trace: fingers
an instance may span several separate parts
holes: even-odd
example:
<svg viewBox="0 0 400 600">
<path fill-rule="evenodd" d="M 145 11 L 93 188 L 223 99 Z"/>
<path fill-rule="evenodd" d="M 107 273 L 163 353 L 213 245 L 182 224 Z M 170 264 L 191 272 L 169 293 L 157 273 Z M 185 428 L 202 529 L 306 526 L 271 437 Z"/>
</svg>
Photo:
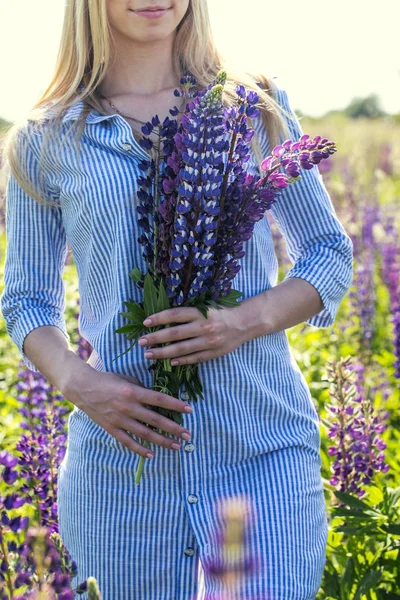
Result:
<svg viewBox="0 0 400 600">
<path fill-rule="evenodd" d="M 210 343 L 204 338 L 199 337 L 197 338 L 181 342 L 177 342 L 170 345 L 158 348 L 158 346 L 145 351 L 145 358 L 160 359 L 178 357 L 195 352 L 209 349 Z"/>
<path fill-rule="evenodd" d="M 145 332 L 139 340 L 139 346 L 147 346 L 175 341 L 195 337 L 199 335 L 199 328 L 197 323 L 194 322 L 172 327 L 164 327 L 156 332 L 150 333 Z"/>
<path fill-rule="evenodd" d="M 161 392 L 157 392 L 148 388 L 140 388 L 130 387 L 120 392 L 122 398 L 129 400 L 133 400 L 141 402 L 143 404 L 147 404 L 155 406 L 163 407 L 170 410 L 188 413 L 192 411 L 192 407 L 185 402 L 174 397 Z"/>
<path fill-rule="evenodd" d="M 178 365 L 182 365 L 195 364 L 207 361 L 212 359 L 216 357 L 215 352 L 207 351 L 202 352 L 196 352 L 192 354 L 188 354 L 180 357 L 176 359 L 171 360 L 171 365 L 175 366 Z"/>
<path fill-rule="evenodd" d="M 143 407 L 136 407 L 134 419 L 147 423 L 153 427 L 172 434 L 186 440 L 190 438 L 190 432 L 186 428 L 179 425 L 174 421 L 152 410 L 149 410 Z M 186 433 L 186 437 L 182 437 L 185 435 Z"/>
<path fill-rule="evenodd" d="M 192 321 L 200 318 L 204 318 L 201 312 L 197 308 L 187 307 L 173 307 L 173 308 L 161 311 L 152 315 L 145 319 L 144 325 L 153 327 L 173 323 L 178 323 Z"/>
<path fill-rule="evenodd" d="M 125 430 L 119 429 L 115 433 L 111 434 L 122 444 L 130 450 L 139 455 L 144 457 L 151 458 L 147 455 L 150 453 L 154 456 L 154 453 L 147 448 L 135 441 Z"/>
<path fill-rule="evenodd" d="M 167 448 L 174 450 L 180 450 L 180 441 L 163 435 L 147 426 L 133 419 L 125 419 L 123 425 L 124 429 L 134 434 L 140 438 L 154 444 Z"/>
</svg>

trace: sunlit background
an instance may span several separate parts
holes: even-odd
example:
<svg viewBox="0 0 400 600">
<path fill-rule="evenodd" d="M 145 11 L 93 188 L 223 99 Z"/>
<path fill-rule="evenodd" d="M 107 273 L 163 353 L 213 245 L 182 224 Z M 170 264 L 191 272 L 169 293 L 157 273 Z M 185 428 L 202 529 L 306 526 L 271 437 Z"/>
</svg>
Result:
<svg viewBox="0 0 400 600">
<path fill-rule="evenodd" d="M 400 56 L 398 40 L 398 24 L 400 20 L 400 0 L 380 0 L 379 4 L 360 0 L 338 0 L 328 3 L 318 0 L 274 2 L 266 0 L 208 0 L 215 38 L 223 54 L 239 68 L 262 71 L 269 76 L 276 77 L 289 94 L 294 108 L 309 116 L 320 116 L 333 109 L 343 109 L 356 97 L 364 97 L 373 93 L 378 93 L 382 109 L 389 113 L 400 113 Z M 21 118 L 46 88 L 52 74 L 59 43 L 65 0 L 0 0 L 2 91 L 0 98 L 0 116 L 10 121 Z"/>
</svg>

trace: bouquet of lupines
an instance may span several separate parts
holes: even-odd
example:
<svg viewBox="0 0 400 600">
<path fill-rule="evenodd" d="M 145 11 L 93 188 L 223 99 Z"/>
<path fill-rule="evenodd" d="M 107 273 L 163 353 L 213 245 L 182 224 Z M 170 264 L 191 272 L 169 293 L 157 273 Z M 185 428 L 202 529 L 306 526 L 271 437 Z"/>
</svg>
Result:
<svg viewBox="0 0 400 600">
<path fill-rule="evenodd" d="M 261 162 L 262 177 L 246 172 L 246 164 L 250 157 L 250 142 L 255 132 L 246 121 L 259 115 L 257 92 L 248 90 L 241 84 L 236 87 L 237 100 L 232 106 L 224 107 L 222 97 L 227 72 L 220 71 L 212 84 L 200 90 L 196 90 L 196 79 L 191 75 L 185 75 L 180 82 L 182 87 L 174 93 L 189 100 L 181 113 L 176 106 L 169 113 L 179 119 L 166 117 L 162 125 L 157 115 L 142 127 L 144 137 L 138 143 L 151 154 L 148 159 L 138 163 L 143 175 L 138 179 L 137 208 L 141 233 L 137 241 L 143 246 L 143 256 L 147 264 L 147 273 L 143 274 L 136 266 L 129 275 L 143 292 L 143 302 L 125 301 L 128 311 L 119 313 L 130 321 L 116 331 L 134 342 L 121 356 L 130 350 L 145 331 L 156 332 L 160 327 L 146 327 L 143 323 L 147 316 L 177 306 L 196 306 L 206 319 L 209 307 L 237 306 L 242 293 L 232 288 L 232 281 L 241 268 L 240 261 L 246 254 L 246 242 L 252 237 L 255 224 L 273 204 L 282 189 L 300 179 L 300 169 L 310 169 L 336 151 L 335 143 L 319 136 L 304 135 L 297 141 L 287 140 L 273 149 L 272 154 Z M 197 364 L 172 366 L 169 359 L 153 360 L 153 389 L 177 397 L 181 383 L 185 385 L 190 400 L 204 399 Z M 183 421 L 181 413 L 158 407 L 151 408 L 181 425 Z M 144 465 L 139 464 L 137 484 Z M 157 135 L 155 144 L 149 137 L 153 132 Z"/>
</svg>

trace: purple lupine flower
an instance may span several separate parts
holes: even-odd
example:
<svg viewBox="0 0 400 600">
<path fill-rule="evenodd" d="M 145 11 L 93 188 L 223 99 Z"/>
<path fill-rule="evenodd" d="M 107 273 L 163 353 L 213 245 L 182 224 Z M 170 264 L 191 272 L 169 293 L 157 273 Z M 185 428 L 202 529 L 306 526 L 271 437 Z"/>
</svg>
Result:
<svg viewBox="0 0 400 600">
<path fill-rule="evenodd" d="M 75 333 L 77 337 L 77 354 L 82 360 L 86 362 L 89 358 L 93 350 L 91 344 L 84 338 L 80 334 L 79 327 L 79 323 L 80 311 L 76 311 L 74 314 L 74 317 L 77 323 L 77 325 L 75 329 Z M 77 307 L 81 306 L 80 305 L 80 300 L 78 297 L 77 302 Z"/>
<path fill-rule="evenodd" d="M 60 537 L 53 527 L 37 527 L 32 525 L 28 528 L 30 518 L 20 515 L 10 517 L 9 511 L 20 508 L 27 501 L 37 504 L 32 496 L 23 491 L 23 486 L 16 492 L 4 497 L 0 496 L 0 588 L 2 580 L 11 597 L 34 598 L 37 589 L 36 585 L 38 570 L 42 573 L 46 570 L 46 583 L 49 587 L 49 594 L 55 593 L 54 598 L 74 598 L 70 585 L 72 578 L 77 574 L 77 565 L 71 558 Z M 2 463 L 8 468 L 15 466 L 15 458 L 8 454 L 2 452 L 1 457 Z M 10 539 L 10 535 L 20 533 L 25 532 L 25 539 L 21 545 Z M 37 546 L 47 559 L 44 566 L 42 554 L 40 565 L 33 549 Z M 24 592 L 23 596 L 15 596 L 13 592 L 24 586 L 28 586 L 28 590 Z M 43 487 L 35 490 L 39 497 L 39 504 L 43 494 Z M 2 551 L 6 549 L 6 554 Z"/>
<path fill-rule="evenodd" d="M 137 241 L 144 247 L 143 254 L 144 261 L 149 265 L 149 271 L 161 274 L 165 277 L 170 275 L 169 265 L 169 250 L 173 233 L 172 225 L 176 202 L 173 194 L 174 188 L 174 179 L 179 168 L 176 155 L 174 138 L 177 131 L 177 121 L 166 117 L 162 125 L 157 115 L 141 129 L 145 137 L 139 141 L 140 145 L 147 150 L 153 150 L 153 143 L 148 136 L 155 130 L 159 140 L 159 150 L 155 158 L 143 159 L 139 166 L 144 175 L 138 178 L 139 189 L 137 195 L 139 201 L 137 212 L 141 215 L 138 222 L 143 231 Z M 192 98 L 198 93 L 195 89 L 195 79 L 189 74 L 181 78 L 182 91 L 174 90 L 174 95 Z M 169 111 L 172 116 L 181 114 L 176 106 Z M 143 287 L 143 282 L 138 281 L 139 287 Z"/>
<path fill-rule="evenodd" d="M 15 387 L 18 392 L 17 399 L 20 404 L 18 411 L 24 418 L 20 423 L 20 427 L 29 431 L 34 429 L 38 432 L 47 432 L 46 424 L 47 414 L 50 408 L 54 413 L 53 418 L 59 421 L 58 426 L 61 430 L 65 423 L 64 416 L 69 409 L 62 403 L 63 397 L 58 391 L 41 373 L 32 371 L 22 366 L 18 372 L 18 380 Z M 66 440 L 60 440 L 61 443 Z"/>
<path fill-rule="evenodd" d="M 394 363 L 395 372 L 394 374 L 397 379 L 400 379 L 400 237 L 394 223 L 394 216 L 388 216 L 384 222 L 385 239 L 381 242 L 382 254 L 382 278 L 387 287 L 389 292 L 391 315 L 391 320 L 393 328 L 393 342 L 394 352 L 396 359 Z"/>
<path fill-rule="evenodd" d="M 216 534 L 216 542 L 213 546 L 218 547 L 218 555 L 205 557 L 203 564 L 205 572 L 220 579 L 225 590 L 234 593 L 239 588 L 240 582 L 243 578 L 251 576 L 261 565 L 261 557 L 249 556 L 247 551 L 248 537 L 250 529 L 254 524 L 254 509 L 250 497 L 245 495 L 221 498 L 218 502 L 216 508 L 221 525 Z M 217 598 L 227 598 L 224 593 Z"/>
<path fill-rule="evenodd" d="M 158 227 L 161 241 L 156 270 L 165 280 L 167 294 L 175 304 L 181 304 L 185 294 L 189 297 L 189 287 L 192 282 L 197 290 L 201 289 L 201 278 L 197 277 L 201 271 L 207 272 L 211 262 L 211 247 L 215 241 L 210 234 L 212 227 L 209 217 L 215 216 L 215 197 L 217 193 L 216 186 L 223 181 L 216 165 L 209 164 L 213 141 L 219 136 L 221 117 L 213 120 L 213 113 L 220 108 L 220 92 L 210 88 L 206 93 L 197 95 L 189 104 L 193 117 L 190 122 L 186 115 L 182 115 L 181 130 L 177 133 L 171 126 L 163 136 L 170 140 L 172 133 L 175 146 L 169 155 L 165 154 L 165 176 L 159 195 L 162 199 L 158 206 L 158 213 L 155 221 Z M 147 197 L 151 178 L 140 180 L 142 187 L 143 198 Z M 189 269 L 190 275 L 182 281 L 180 274 L 186 262 L 190 265 Z M 199 155 L 204 155 L 197 169 L 193 168 Z M 200 200 L 205 204 L 197 206 Z M 196 218 L 196 211 L 201 213 Z"/>
<path fill-rule="evenodd" d="M 14 457 L 14 466 L 18 466 L 18 471 L 6 468 L 3 474 L 3 478 L 7 484 L 13 483 L 19 478 L 19 484 L 18 493 L 29 503 L 34 503 L 38 512 L 40 524 L 49 526 L 53 532 L 58 530 L 56 497 L 57 489 L 57 470 L 64 457 L 66 449 L 66 414 L 69 408 L 62 402 L 63 397 L 53 385 L 49 383 L 41 373 L 31 371 L 27 369 L 18 370 L 19 380 L 16 385 L 18 392 L 17 398 L 20 404 L 19 412 L 24 418 L 20 426 L 28 432 L 21 436 L 15 447 L 20 452 L 19 456 Z"/>
<path fill-rule="evenodd" d="M 10 454 L 5 450 L 0 452 L 0 464 L 4 467 L 3 471 L 2 476 L 6 484 L 10 485 L 14 483 L 18 476 L 17 471 L 13 469 L 18 464 L 18 459 Z"/>
<path fill-rule="evenodd" d="M 333 475 L 329 482 L 341 492 L 354 493 L 362 497 L 366 491 L 361 487 L 369 484 L 375 472 L 380 471 L 386 473 L 389 469 L 389 465 L 384 462 L 384 450 L 387 444 L 378 436 L 386 430 L 388 413 L 376 414 L 362 384 L 365 366 L 360 363 L 355 363 L 351 356 L 327 364 L 328 380 L 331 384 L 330 392 L 333 403 L 327 407 L 331 416 L 323 422 L 328 426 L 328 437 L 336 443 L 328 447 L 328 455 L 335 457 L 332 467 Z"/>
<path fill-rule="evenodd" d="M 358 235 L 352 234 L 352 239 L 358 238 L 358 242 L 354 244 L 356 248 L 355 257 L 356 262 L 354 271 L 353 286 L 349 294 L 350 311 L 349 320 L 357 319 L 358 350 L 359 354 L 370 354 L 376 327 L 376 295 L 375 282 L 377 246 L 374 235 L 374 225 L 380 221 L 377 197 L 373 203 L 364 205 L 360 216 L 361 222 L 361 227 Z"/>
<path fill-rule="evenodd" d="M 213 233 L 217 226 L 219 207 L 217 200 L 223 180 L 222 176 L 223 164 L 222 155 L 219 161 L 212 151 L 220 142 L 223 131 L 221 115 L 215 114 L 220 111 L 222 104 L 222 85 L 209 90 L 204 96 L 199 96 L 190 104 L 192 119 L 184 118 L 182 133 L 176 134 L 175 140 L 180 147 L 181 167 L 176 177 L 180 181 L 177 192 L 176 214 L 174 224 L 174 235 L 172 240 L 170 269 L 172 278 L 167 281 L 167 293 L 174 303 L 181 304 L 188 298 L 198 296 L 207 290 L 206 282 L 211 275 L 214 262 L 214 250 L 217 239 Z"/>
<path fill-rule="evenodd" d="M 57 489 L 57 470 L 66 451 L 65 416 L 68 408 L 60 402 L 63 398 L 56 389 L 40 374 L 25 368 L 18 371 L 19 380 L 16 385 L 20 406 L 19 411 L 23 418 L 20 426 L 27 431 L 16 444 L 16 449 L 21 454 L 17 457 L 5 450 L 0 452 L 0 474 L 5 484 L 12 485 L 12 491 L 4 496 L 0 495 L 0 599 L 4 591 L 7 597 L 26 599 L 37 597 L 38 591 L 36 584 L 37 574 L 30 563 L 35 535 L 31 526 L 27 531 L 30 519 L 22 514 L 15 514 L 16 510 L 29 503 L 36 507 L 36 522 L 46 526 L 39 531 L 45 532 L 46 564 L 49 576 L 41 590 L 48 590 L 47 597 L 67 600 L 76 597 L 69 583 L 77 571 L 76 563 L 71 561 L 58 533 L 56 493 Z M 78 341 L 78 351 L 85 360 L 86 340 Z M 23 543 L 19 545 L 14 536 L 22 534 L 27 530 L 26 537 Z M 14 594 L 18 589 L 29 586 L 20 597 Z M 86 589 L 84 581 L 79 587 L 78 593 Z M 49 566 L 49 555 L 53 557 Z M 43 539 L 39 546 L 43 547 Z"/>
<path fill-rule="evenodd" d="M 221 72 L 216 79 L 216 84 L 199 91 L 185 107 L 177 132 L 169 119 L 161 139 L 171 152 L 163 154 L 164 170 L 160 167 L 162 160 L 144 161 L 143 168 L 146 174 L 139 178 L 138 206 L 139 222 L 142 232 L 139 241 L 145 248 L 143 256 L 149 267 L 149 272 L 164 278 L 167 293 L 172 305 L 181 305 L 187 300 L 208 294 L 213 301 L 229 293 L 232 281 L 240 269 L 240 260 L 246 254 L 243 244 L 251 238 L 255 224 L 272 204 L 279 192 L 300 177 L 300 168 L 310 169 L 336 151 L 335 144 L 320 136 L 311 137 L 305 134 L 296 142 L 288 140 L 273 149 L 272 155 L 263 161 L 261 168 L 267 173 L 261 179 L 246 172 L 245 167 L 250 157 L 249 143 L 255 131 L 248 127 L 246 120 L 258 116 L 258 94 L 239 84 L 236 89 L 238 104 L 222 108 L 222 93 L 227 73 Z M 146 137 L 160 124 L 157 117 L 141 128 Z M 194 85 L 194 78 L 188 78 L 188 88 Z M 277 171 L 282 166 L 286 173 Z"/>
<path fill-rule="evenodd" d="M 27 530 L 24 542 L 20 548 L 19 556 L 18 569 L 13 585 L 16 590 L 24 586 L 29 586 L 21 598 L 28 599 L 36 599 L 39 588 L 49 598 L 62 598 L 67 600 L 75 598 L 74 591 L 71 587 L 72 578 L 76 576 L 77 567 L 64 546 L 58 534 L 52 533 L 45 527 L 31 527 Z"/>
<path fill-rule="evenodd" d="M 378 163 L 378 167 L 388 176 L 392 176 L 394 172 L 393 161 L 393 149 L 391 145 L 386 142 L 381 145 Z"/>
</svg>

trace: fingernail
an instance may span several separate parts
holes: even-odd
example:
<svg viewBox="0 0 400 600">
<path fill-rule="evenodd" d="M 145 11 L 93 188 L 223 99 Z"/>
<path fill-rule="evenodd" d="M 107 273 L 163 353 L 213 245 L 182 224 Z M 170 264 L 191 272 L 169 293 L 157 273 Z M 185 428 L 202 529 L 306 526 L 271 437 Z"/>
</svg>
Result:
<svg viewBox="0 0 400 600">
<path fill-rule="evenodd" d="M 152 459 L 154 455 L 155 454 L 149 453 L 147 453 L 146 456 L 150 459 Z"/>
<path fill-rule="evenodd" d="M 144 325 L 146 326 L 151 325 L 152 321 L 150 318 L 146 318 L 143 322 Z"/>
<path fill-rule="evenodd" d="M 171 448 L 179 450 L 177 449 L 180 449 L 180 444 L 176 443 L 172 443 L 171 446 Z"/>
<path fill-rule="evenodd" d="M 148 341 L 146 338 L 143 338 L 139 340 L 139 344 L 142 345 L 147 345 Z"/>
<path fill-rule="evenodd" d="M 187 433 L 183 433 L 182 432 L 181 437 L 186 440 L 190 440 L 191 436 L 191 435 Z"/>
<path fill-rule="evenodd" d="M 153 352 L 149 351 L 146 351 L 145 353 L 145 357 L 148 358 L 154 357 L 153 356 Z"/>
<path fill-rule="evenodd" d="M 171 365 L 174 366 L 178 365 L 179 363 L 179 361 L 175 359 L 171 360 Z"/>
<path fill-rule="evenodd" d="M 190 405 L 186 405 L 184 408 L 184 411 L 188 413 L 191 412 L 192 412 L 192 407 Z"/>
</svg>

